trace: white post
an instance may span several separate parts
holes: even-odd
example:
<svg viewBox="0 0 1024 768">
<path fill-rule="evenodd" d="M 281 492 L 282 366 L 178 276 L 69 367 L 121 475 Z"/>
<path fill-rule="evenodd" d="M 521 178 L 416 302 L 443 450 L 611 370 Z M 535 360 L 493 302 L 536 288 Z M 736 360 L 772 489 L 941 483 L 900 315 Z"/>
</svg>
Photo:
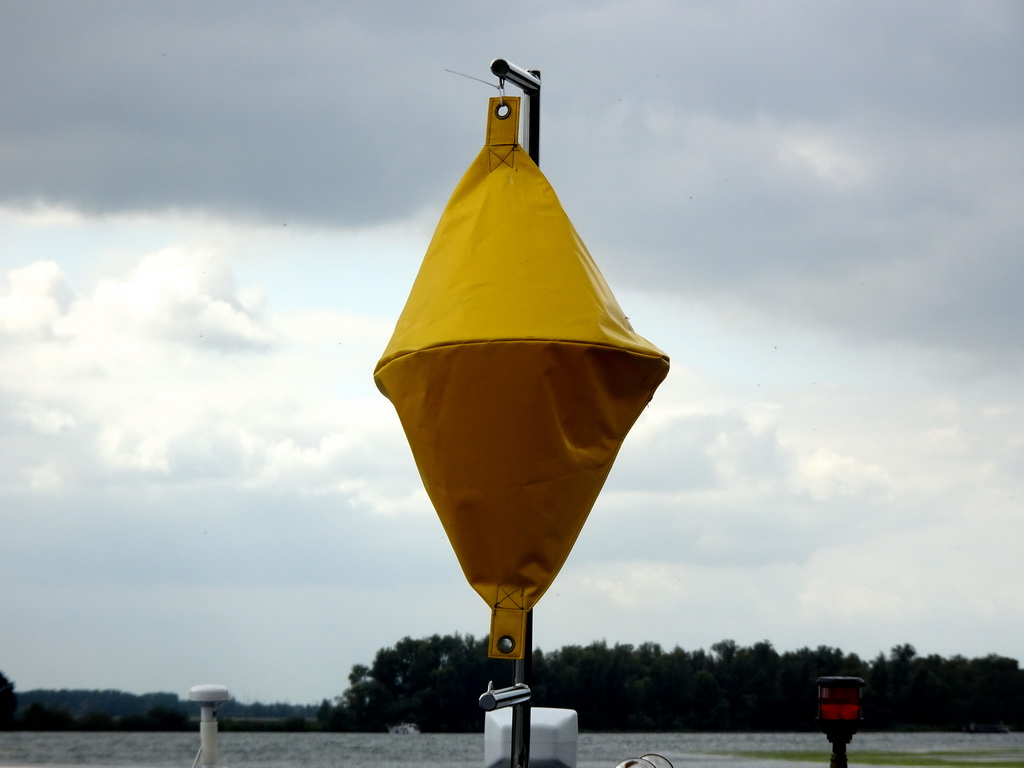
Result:
<svg viewBox="0 0 1024 768">
<path fill-rule="evenodd" d="M 215 714 L 215 706 L 204 704 L 201 708 L 200 733 L 201 751 L 201 765 L 206 766 L 215 766 L 217 761 L 219 752 L 218 745 L 218 727 Z"/>
<path fill-rule="evenodd" d="M 230 698 L 226 686 L 205 684 L 192 687 L 189 692 L 189 699 L 200 703 L 200 752 L 196 762 L 201 761 L 202 766 L 211 768 L 216 765 L 219 756 L 218 729 L 216 718 L 216 707 Z"/>
</svg>

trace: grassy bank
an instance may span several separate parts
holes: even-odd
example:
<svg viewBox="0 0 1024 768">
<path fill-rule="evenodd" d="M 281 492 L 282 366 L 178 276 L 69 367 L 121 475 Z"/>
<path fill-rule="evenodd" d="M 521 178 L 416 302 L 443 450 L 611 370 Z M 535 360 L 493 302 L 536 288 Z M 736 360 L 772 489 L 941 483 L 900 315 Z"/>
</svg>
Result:
<svg viewBox="0 0 1024 768">
<path fill-rule="evenodd" d="M 993 749 L 989 750 L 925 752 L 910 754 L 901 752 L 865 751 L 852 750 L 848 753 L 849 765 L 853 768 L 857 766 L 933 766 L 949 768 L 956 766 L 986 766 L 986 768 L 1024 768 L 1024 762 L 1018 750 L 1007 750 Z M 827 766 L 829 759 L 829 751 L 746 751 L 738 753 L 727 753 L 734 756 L 787 762 L 814 763 Z"/>
</svg>

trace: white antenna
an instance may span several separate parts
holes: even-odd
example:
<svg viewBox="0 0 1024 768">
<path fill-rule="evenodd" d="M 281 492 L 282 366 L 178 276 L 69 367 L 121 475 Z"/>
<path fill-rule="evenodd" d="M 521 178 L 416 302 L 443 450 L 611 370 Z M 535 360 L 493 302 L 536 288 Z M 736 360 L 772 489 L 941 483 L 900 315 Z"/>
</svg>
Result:
<svg viewBox="0 0 1024 768">
<path fill-rule="evenodd" d="M 222 685 L 210 684 L 200 684 L 192 687 L 189 692 L 189 700 L 199 702 L 201 710 L 200 725 L 200 748 L 192 768 L 198 764 L 201 758 L 203 767 L 215 766 L 218 758 L 218 739 L 216 715 L 216 707 L 229 699 L 228 689 Z"/>
</svg>

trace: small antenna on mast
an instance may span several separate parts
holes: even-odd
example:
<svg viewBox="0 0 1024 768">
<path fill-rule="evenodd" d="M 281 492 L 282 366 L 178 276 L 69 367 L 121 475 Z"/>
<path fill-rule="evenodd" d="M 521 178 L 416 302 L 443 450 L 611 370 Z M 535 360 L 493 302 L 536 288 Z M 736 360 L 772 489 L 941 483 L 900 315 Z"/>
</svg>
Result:
<svg viewBox="0 0 1024 768">
<path fill-rule="evenodd" d="M 447 68 L 444 70 L 449 73 L 480 82 L 491 87 L 495 87 L 496 89 L 501 90 L 501 86 L 485 80 Z"/>
</svg>

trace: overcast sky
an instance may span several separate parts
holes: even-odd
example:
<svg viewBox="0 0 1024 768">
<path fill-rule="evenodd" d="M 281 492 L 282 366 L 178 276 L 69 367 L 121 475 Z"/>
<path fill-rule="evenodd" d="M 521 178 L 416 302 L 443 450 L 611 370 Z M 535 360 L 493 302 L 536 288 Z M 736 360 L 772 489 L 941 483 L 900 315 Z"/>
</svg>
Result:
<svg viewBox="0 0 1024 768">
<path fill-rule="evenodd" d="M 1024 657 L 1024 5 L 1013 0 L 836 2 L 472 2 L 65 2 L 0 0 L 0 667 L 19 689 L 70 687 L 186 692 L 194 683 L 224 683 L 238 699 L 310 703 L 342 693 L 351 667 L 405 636 L 487 632 L 490 611 L 466 582 L 425 495 L 394 410 L 371 381 L 447 196 L 482 145 L 490 86 L 445 70 L 495 82 L 488 65 L 497 56 L 543 72 L 541 166 L 637 331 L 670 354 L 671 374 L 633 430 L 566 566 L 536 610 L 535 644 L 544 650 L 599 640 L 699 649 L 729 637 L 744 645 L 768 639 L 781 651 L 826 644 L 870 658 L 904 642 L 925 653 Z"/>
</svg>

